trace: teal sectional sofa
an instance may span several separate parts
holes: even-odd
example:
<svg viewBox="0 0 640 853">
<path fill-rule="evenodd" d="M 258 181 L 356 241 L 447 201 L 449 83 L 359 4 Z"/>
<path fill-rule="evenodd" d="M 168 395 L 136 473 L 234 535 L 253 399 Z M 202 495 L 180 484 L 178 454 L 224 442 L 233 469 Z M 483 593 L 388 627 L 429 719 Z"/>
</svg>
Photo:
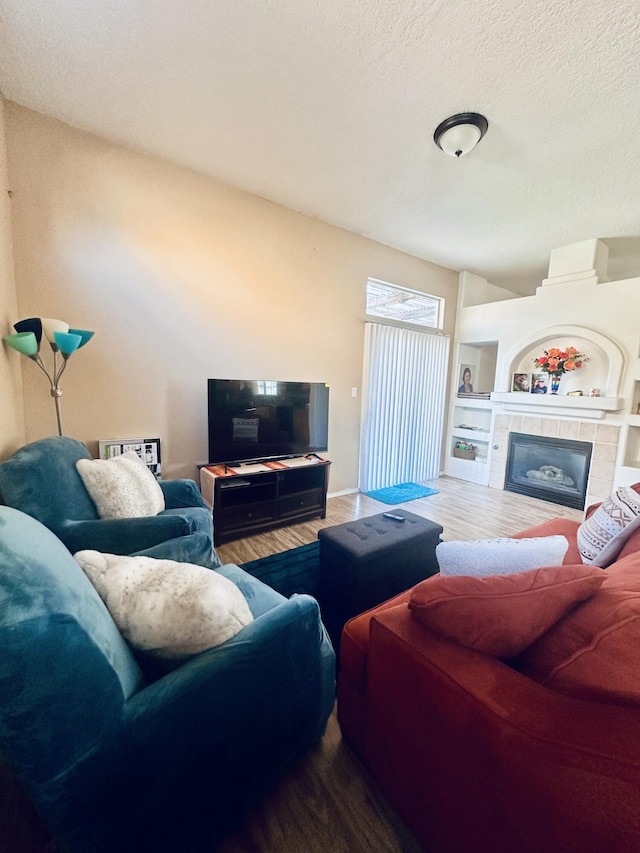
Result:
<svg viewBox="0 0 640 853">
<path fill-rule="evenodd" d="M 211 512 L 192 479 L 159 480 L 166 508 L 154 516 L 129 518 L 101 518 L 76 468 L 78 460 L 91 459 L 90 453 L 82 442 L 66 436 L 56 436 L 35 441 L 22 447 L 0 465 L 0 502 L 33 516 L 56 534 L 72 553 L 84 549 L 128 555 L 162 544 L 164 558 L 186 561 L 207 566 L 220 565 L 213 545 L 213 530 Z"/>
<path fill-rule="evenodd" d="M 335 657 L 322 624 L 316 600 L 306 594 L 285 598 L 233 564 L 216 569 L 241 588 L 255 620 L 221 646 L 205 651 L 154 681 L 146 676 L 88 579 L 63 543 L 36 519 L 3 505 L 0 519 L 0 751 L 21 782 L 61 850 L 73 853 L 112 853 L 116 851 L 209 851 L 293 759 L 321 739 L 335 696 Z"/>
</svg>

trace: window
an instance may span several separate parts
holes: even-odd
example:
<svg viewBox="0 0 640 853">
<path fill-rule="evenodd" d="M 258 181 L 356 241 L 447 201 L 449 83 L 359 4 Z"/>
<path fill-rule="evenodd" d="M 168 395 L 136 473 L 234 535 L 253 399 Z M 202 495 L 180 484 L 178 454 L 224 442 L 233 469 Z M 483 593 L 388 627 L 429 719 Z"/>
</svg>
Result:
<svg viewBox="0 0 640 853">
<path fill-rule="evenodd" d="M 264 396 L 276 396 L 278 392 L 278 385 L 277 381 L 256 381 L 257 389 L 256 387 L 257 394 Z"/>
<path fill-rule="evenodd" d="M 370 317 L 375 317 L 397 322 L 438 329 L 443 327 L 444 299 L 384 282 L 374 279 L 369 279 L 367 283 L 367 291 L 366 314 Z"/>
</svg>

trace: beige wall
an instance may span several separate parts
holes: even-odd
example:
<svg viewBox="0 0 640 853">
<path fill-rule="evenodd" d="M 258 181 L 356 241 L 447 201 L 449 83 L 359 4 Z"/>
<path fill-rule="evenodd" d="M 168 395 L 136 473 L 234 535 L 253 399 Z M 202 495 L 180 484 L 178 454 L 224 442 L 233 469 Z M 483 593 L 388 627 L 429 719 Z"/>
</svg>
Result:
<svg viewBox="0 0 640 853">
<path fill-rule="evenodd" d="M 0 337 L 13 332 L 12 325 L 17 318 L 16 290 L 14 281 L 9 194 L 10 185 L 8 175 L 4 127 L 5 102 L 0 96 L 0 320 Z M 20 360 L 24 357 L 4 344 L 1 348 L 5 351 L 0 354 L 0 459 L 5 458 L 24 443 L 25 437 Z"/>
<path fill-rule="evenodd" d="M 78 327 L 97 330 L 94 340 L 72 358 L 61 384 L 64 432 L 90 444 L 101 438 L 158 434 L 162 437 L 166 476 L 195 476 L 196 464 L 207 462 L 206 377 L 269 378 L 330 382 L 330 428 L 328 457 L 332 459 L 331 492 L 357 487 L 360 399 L 351 398 L 351 387 L 361 387 L 366 279 L 370 276 L 447 297 L 446 332 L 454 331 L 457 274 L 322 223 L 167 162 L 119 146 L 7 102 L 6 116 L 9 169 L 14 193 L 12 211 L 19 315 L 59 317 Z M 24 372 L 26 430 L 29 441 L 55 432 L 54 408 L 43 376 L 27 363 Z"/>
</svg>

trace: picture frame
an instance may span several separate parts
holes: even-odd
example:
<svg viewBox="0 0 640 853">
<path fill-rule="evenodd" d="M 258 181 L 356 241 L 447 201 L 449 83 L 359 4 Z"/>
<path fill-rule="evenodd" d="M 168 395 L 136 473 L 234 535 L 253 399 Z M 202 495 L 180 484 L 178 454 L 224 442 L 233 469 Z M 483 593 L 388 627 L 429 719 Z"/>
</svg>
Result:
<svg viewBox="0 0 640 853">
<path fill-rule="evenodd" d="M 460 364 L 458 378 L 458 394 L 473 393 L 473 385 L 476 369 L 475 365 L 467 364 Z M 468 371 L 470 375 L 470 383 L 471 391 L 465 391 L 465 375 Z"/>
<path fill-rule="evenodd" d="M 512 374 L 511 391 L 516 392 L 529 393 L 531 388 L 531 374 L 524 372 L 516 372 Z"/>
<path fill-rule="evenodd" d="M 549 379 L 547 373 L 541 372 L 543 373 L 532 373 L 530 383 L 530 394 L 547 394 L 549 389 Z"/>
<path fill-rule="evenodd" d="M 116 457 L 130 451 L 137 453 L 157 479 L 161 479 L 162 474 L 161 459 L 161 440 L 158 436 L 149 438 L 122 438 L 107 440 L 98 440 L 99 459 L 108 459 Z"/>
</svg>

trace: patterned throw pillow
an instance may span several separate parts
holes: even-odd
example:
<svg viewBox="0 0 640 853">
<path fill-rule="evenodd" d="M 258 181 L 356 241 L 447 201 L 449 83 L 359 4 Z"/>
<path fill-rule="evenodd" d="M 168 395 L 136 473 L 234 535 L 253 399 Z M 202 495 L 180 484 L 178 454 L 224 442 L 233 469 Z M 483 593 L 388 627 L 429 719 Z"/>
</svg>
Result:
<svg viewBox="0 0 640 853">
<path fill-rule="evenodd" d="M 107 460 L 80 459 L 76 464 L 78 472 L 95 505 L 100 518 L 128 518 L 153 516 L 165 509 L 164 494 L 155 477 L 135 452 L 131 451 Z"/>
<path fill-rule="evenodd" d="M 640 495 L 630 487 L 619 487 L 580 525 L 577 531 L 577 543 L 583 563 L 588 563 L 601 567 L 605 567 L 614 561 L 627 540 L 640 526 Z"/>
</svg>

